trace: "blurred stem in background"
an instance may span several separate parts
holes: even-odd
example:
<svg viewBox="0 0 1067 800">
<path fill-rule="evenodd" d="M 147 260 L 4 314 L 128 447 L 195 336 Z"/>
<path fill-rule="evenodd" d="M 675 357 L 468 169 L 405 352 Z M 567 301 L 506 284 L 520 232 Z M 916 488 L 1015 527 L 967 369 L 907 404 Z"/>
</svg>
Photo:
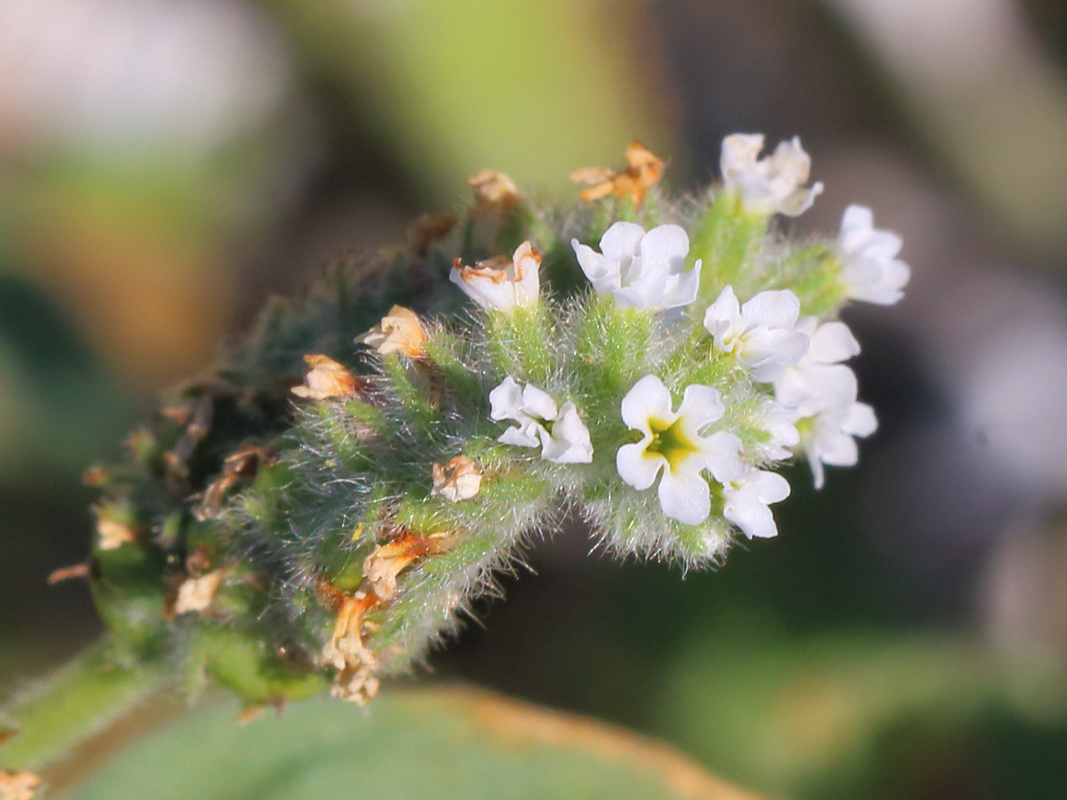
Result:
<svg viewBox="0 0 1067 800">
<path fill-rule="evenodd" d="M 1067 228 L 1064 224 L 1067 190 L 1067 77 L 1040 47 L 1027 27 L 1020 4 L 1009 0 L 897 0 L 882 3 L 865 0 L 826 0 L 851 26 L 895 84 L 895 93 L 905 104 L 915 125 L 937 153 L 1018 245 L 1050 258 L 1050 263 L 1062 269 L 1067 251 Z"/>
</svg>

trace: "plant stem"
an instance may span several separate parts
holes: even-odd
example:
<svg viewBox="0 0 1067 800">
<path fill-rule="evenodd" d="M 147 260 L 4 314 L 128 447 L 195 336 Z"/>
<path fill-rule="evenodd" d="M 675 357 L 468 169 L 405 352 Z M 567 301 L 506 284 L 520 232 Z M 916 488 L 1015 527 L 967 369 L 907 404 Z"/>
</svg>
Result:
<svg viewBox="0 0 1067 800">
<path fill-rule="evenodd" d="M 159 684 L 162 674 L 143 666 L 129 667 L 116 664 L 110 652 L 109 642 L 105 639 L 90 646 L 49 677 L 15 696 L 2 711 L 0 730 L 10 729 L 16 732 L 0 746 L 0 767 L 10 770 L 35 770 L 66 755 L 78 744 L 96 733 Z"/>
</svg>

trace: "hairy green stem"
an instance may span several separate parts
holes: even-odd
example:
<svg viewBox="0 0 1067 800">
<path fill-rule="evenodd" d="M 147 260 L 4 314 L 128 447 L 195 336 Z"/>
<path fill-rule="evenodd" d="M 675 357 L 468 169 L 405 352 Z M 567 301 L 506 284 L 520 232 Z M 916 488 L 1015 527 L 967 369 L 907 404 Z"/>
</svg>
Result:
<svg viewBox="0 0 1067 800">
<path fill-rule="evenodd" d="M 0 745 L 0 767 L 11 770 L 35 770 L 68 754 L 73 747 L 94 735 L 159 684 L 162 673 L 143 666 L 129 667 L 116 664 L 111 653 L 110 643 L 105 639 L 93 644 L 49 677 L 15 696 L 3 710 L 1 729 L 15 732 Z"/>
</svg>

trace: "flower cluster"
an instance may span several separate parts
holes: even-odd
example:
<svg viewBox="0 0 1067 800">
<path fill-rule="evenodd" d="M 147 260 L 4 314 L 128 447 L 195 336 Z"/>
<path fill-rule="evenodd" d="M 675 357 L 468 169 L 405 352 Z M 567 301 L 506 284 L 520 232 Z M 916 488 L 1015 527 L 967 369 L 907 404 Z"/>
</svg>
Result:
<svg viewBox="0 0 1067 800">
<path fill-rule="evenodd" d="M 672 374 L 647 374 L 637 380 L 621 400 L 619 414 L 628 431 L 640 434 L 640 441 L 618 441 L 613 448 L 618 478 L 640 493 L 654 486 L 663 515 L 686 525 L 701 525 L 715 509 L 749 537 L 769 537 L 778 534 L 769 506 L 790 494 L 789 482 L 768 467 L 802 454 L 809 460 L 817 488 L 825 483 L 824 465 L 849 466 L 857 461 L 856 437 L 868 436 L 877 428 L 872 408 L 857 401 L 857 377 L 843 362 L 860 352 L 858 344 L 844 322 L 801 315 L 802 301 L 790 288 L 760 291 L 741 303 L 733 286 L 725 285 L 700 319 L 709 342 L 707 359 L 722 355 L 765 397 L 747 422 L 766 433 L 766 439 L 749 448 L 729 425 L 722 393 L 716 386 L 681 382 Z M 598 250 L 572 237 L 572 250 L 596 297 L 619 308 L 651 313 L 683 308 L 691 314 L 701 288 L 701 259 L 688 263 L 690 244 L 685 228 L 668 222 L 647 230 L 634 222 L 620 221 L 610 226 L 600 239 Z M 811 162 L 797 138 L 780 144 L 771 156 L 759 160 L 763 136 L 738 134 L 724 140 L 722 155 L 724 194 L 739 204 L 744 214 L 802 214 L 822 190 L 821 182 L 806 188 Z M 564 464 L 592 464 L 594 455 L 589 432 L 574 401 L 560 408 L 549 393 L 529 383 L 524 388 L 510 375 L 490 393 L 491 419 L 517 421 L 498 438 L 504 444 L 541 448 L 544 460 Z M 885 304 L 898 301 L 909 275 L 907 266 L 897 259 L 900 238 L 874 228 L 870 210 L 849 205 L 834 247 L 843 293 L 850 298 Z M 539 302 L 538 260 L 529 256 L 537 251 L 525 241 L 510 261 L 453 270 L 452 279 L 483 308 L 502 311 Z M 678 385 L 683 398 L 677 408 L 664 378 Z"/>
<path fill-rule="evenodd" d="M 666 164 L 637 142 L 630 144 L 624 171 L 588 167 L 573 174 L 585 186 L 570 203 L 546 207 L 503 174 L 487 170 L 471 179 L 474 203 L 461 213 L 425 220 L 408 246 L 376 254 L 352 272 L 334 274 L 300 306 L 268 309 L 255 332 L 162 412 L 155 426 L 130 437 L 132 467 L 93 473 L 107 495 L 98 506 L 93 568 L 79 571 L 104 585 L 94 594 L 113 630 L 133 648 L 188 648 L 173 660 L 226 682 L 253 704 L 303 696 L 331 685 L 334 694 L 363 703 L 377 691 L 381 676 L 403 671 L 427 650 L 512 559 L 528 532 L 556 528 L 563 510 L 579 512 L 610 550 L 698 565 L 719 561 L 736 537 L 767 538 L 779 533 L 772 508 L 791 494 L 783 468 L 797 458 L 806 460 L 820 488 L 827 468 L 857 463 L 857 439 L 873 434 L 877 423 L 848 364 L 860 347 L 839 314 L 848 300 L 895 304 L 909 278 L 896 235 L 875 228 L 870 210 L 849 205 L 835 238 L 792 242 L 771 223 L 775 214 L 799 215 L 817 199 L 823 185 L 809 182 L 810 159 L 795 137 L 761 158 L 763 136 L 738 134 L 723 141 L 720 185 L 692 196 L 673 198 L 659 185 Z M 121 599 L 141 595 L 146 579 L 146 569 L 161 593 L 155 617 Z"/>
</svg>

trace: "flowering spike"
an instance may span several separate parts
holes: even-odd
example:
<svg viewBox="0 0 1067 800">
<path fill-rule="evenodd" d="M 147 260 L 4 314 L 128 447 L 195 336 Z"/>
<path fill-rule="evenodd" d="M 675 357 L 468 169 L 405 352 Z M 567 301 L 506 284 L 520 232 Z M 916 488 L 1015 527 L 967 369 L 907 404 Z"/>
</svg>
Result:
<svg viewBox="0 0 1067 800">
<path fill-rule="evenodd" d="M 624 202 L 546 207 L 497 172 L 472 177 L 474 204 L 453 218 L 424 218 L 405 247 L 374 253 L 329 275 L 302 304 L 272 303 L 251 335 L 231 348 L 215 368 L 183 388 L 129 443 L 127 462 L 86 476 L 103 493 L 91 561 L 72 572 L 89 580 L 119 651 L 129 658 L 165 656 L 196 665 L 254 704 L 275 703 L 325 689 L 344 699 L 367 703 L 386 676 L 405 671 L 441 639 L 511 560 L 528 531 L 553 529 L 565 508 L 579 510 L 609 550 L 699 565 L 721 561 L 733 540 L 777 535 L 772 506 L 790 494 L 782 463 L 803 456 L 821 487 L 826 466 L 855 464 L 858 440 L 877 426 L 847 362 L 860 347 L 839 316 L 844 299 L 894 303 L 908 278 L 896 236 L 874 228 L 869 210 L 850 206 L 837 239 L 813 239 L 795 248 L 779 233 L 768 239 L 769 216 L 803 212 L 822 188 L 808 183 L 809 159 L 795 138 L 761 159 L 763 136 L 738 134 L 723 142 L 723 186 L 678 201 L 639 205 L 662 175 L 663 162 L 636 142 L 628 149 L 626 171 L 583 170 L 584 199 L 615 196 Z M 448 313 L 460 298 L 454 283 L 486 313 Z M 466 267 L 472 253 L 513 251 Z M 432 326 L 419 321 L 428 309 L 437 316 Z M 351 343 L 357 332 L 372 357 Z"/>
</svg>

